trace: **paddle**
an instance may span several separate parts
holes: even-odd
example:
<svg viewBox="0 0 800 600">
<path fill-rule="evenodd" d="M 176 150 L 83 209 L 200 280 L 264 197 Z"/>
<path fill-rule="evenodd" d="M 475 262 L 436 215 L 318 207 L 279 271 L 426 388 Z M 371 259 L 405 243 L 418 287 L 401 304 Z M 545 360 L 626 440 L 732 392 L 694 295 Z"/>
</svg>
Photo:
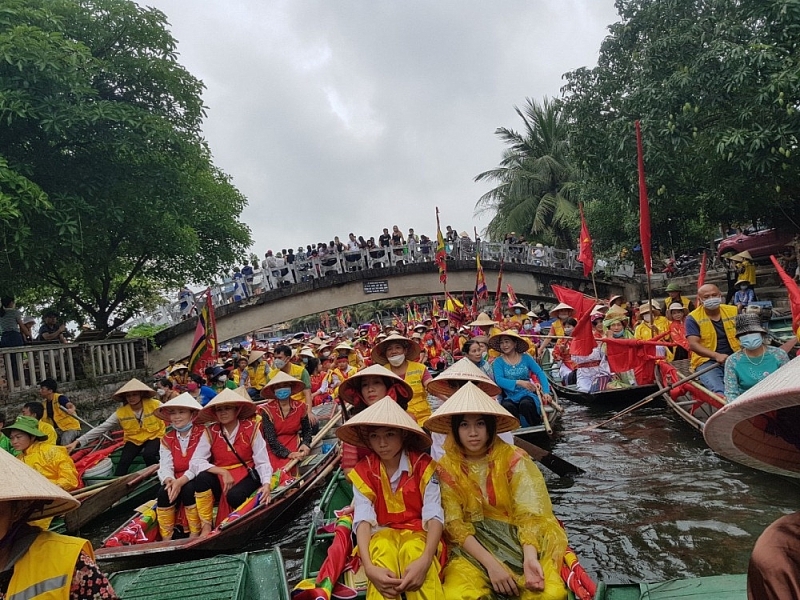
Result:
<svg viewBox="0 0 800 600">
<path fill-rule="evenodd" d="M 343 416 L 341 413 L 339 414 L 334 413 L 326 424 L 318 432 L 312 439 L 310 448 L 313 448 L 320 444 L 327 433 Z M 284 472 L 287 472 L 295 466 L 299 461 L 299 459 L 293 459 L 281 468 Z"/>
<path fill-rule="evenodd" d="M 584 470 L 542 448 L 523 439 L 518 436 L 514 436 L 514 442 L 516 446 L 524 450 L 535 460 L 556 474 L 560 477 L 583 474 Z"/>
<path fill-rule="evenodd" d="M 568 433 L 582 433 L 594 430 L 602 426 L 643 406 L 658 397 L 685 383 L 693 380 L 705 373 L 709 372 L 719 365 L 715 362 L 689 375 L 647 396 L 633 405 L 623 410 L 616 413 L 611 417 L 599 423 L 580 429 L 567 432 Z"/>
<path fill-rule="evenodd" d="M 94 429 L 96 426 L 93 425 L 77 415 L 78 414 L 75 414 L 71 416 L 73 416 L 80 422 L 85 425 L 89 427 L 90 429 Z M 105 437 L 108 441 L 114 442 L 115 441 L 111 436 L 106 433 L 103 433 L 101 437 Z"/>
</svg>

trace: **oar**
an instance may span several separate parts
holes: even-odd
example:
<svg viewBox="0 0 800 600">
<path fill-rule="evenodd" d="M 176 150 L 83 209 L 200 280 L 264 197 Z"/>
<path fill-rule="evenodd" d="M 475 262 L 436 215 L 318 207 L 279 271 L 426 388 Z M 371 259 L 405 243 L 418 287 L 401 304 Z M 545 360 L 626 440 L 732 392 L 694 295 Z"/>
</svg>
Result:
<svg viewBox="0 0 800 600">
<path fill-rule="evenodd" d="M 542 420 L 545 430 L 548 435 L 552 435 L 553 431 L 546 411 L 544 402 L 543 397 L 544 393 L 539 383 L 533 382 L 533 384 L 539 397 L 541 406 L 541 414 Z"/>
<path fill-rule="evenodd" d="M 78 414 L 75 414 L 71 416 L 73 416 L 80 422 L 87 426 L 91 429 L 94 429 L 96 426 L 93 425 L 77 415 Z M 102 437 L 104 437 L 109 441 L 113 442 L 114 440 L 113 438 L 106 433 L 102 433 Z"/>
<path fill-rule="evenodd" d="M 324 437 L 342 416 L 341 413 L 334 413 L 326 424 L 312 439 L 310 448 L 313 448 L 320 444 Z M 280 469 L 287 472 L 295 466 L 299 461 L 299 459 L 292 459 Z"/>
<path fill-rule="evenodd" d="M 514 442 L 516 446 L 524 450 L 535 460 L 559 476 L 562 477 L 573 475 L 578 475 L 584 473 L 582 469 L 571 463 L 534 444 L 530 443 L 518 436 L 514 436 Z"/>
<path fill-rule="evenodd" d="M 623 410 L 616 413 L 611 417 L 599 423 L 577 430 L 569 431 L 566 433 L 582 433 L 594 430 L 602 426 L 643 406 L 658 397 L 685 383 L 693 380 L 705 373 L 709 372 L 718 366 L 716 362 L 685 377 L 656 392 L 647 396 L 633 405 Z"/>
</svg>

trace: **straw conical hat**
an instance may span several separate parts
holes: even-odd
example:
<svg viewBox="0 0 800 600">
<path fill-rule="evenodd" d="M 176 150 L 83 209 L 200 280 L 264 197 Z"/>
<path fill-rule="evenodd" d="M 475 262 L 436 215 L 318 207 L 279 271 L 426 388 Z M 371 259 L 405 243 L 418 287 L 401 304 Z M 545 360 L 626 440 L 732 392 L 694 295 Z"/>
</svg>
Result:
<svg viewBox="0 0 800 600">
<path fill-rule="evenodd" d="M 384 339 L 374 347 L 371 353 L 371 358 L 374 363 L 379 364 L 386 364 L 388 361 L 386 357 L 386 348 L 393 343 L 403 343 L 406 347 L 406 360 L 411 361 L 415 361 L 419 358 L 421 351 L 419 344 L 415 341 L 398 334 L 392 334 Z"/>
<path fill-rule="evenodd" d="M 624 297 L 621 295 L 617 294 L 611 296 L 608 301 L 609 307 L 615 300 L 619 299 L 623 299 L 624 301 Z"/>
<path fill-rule="evenodd" d="M 247 359 L 248 365 L 250 365 L 256 361 L 264 357 L 265 356 L 265 352 L 256 350 L 256 351 L 251 352 Z"/>
<path fill-rule="evenodd" d="M 752 260 L 752 256 L 750 255 L 749 251 L 745 250 L 741 252 L 740 252 L 732 257 L 733 260 L 738 260 L 740 261 L 744 259 Z"/>
<path fill-rule="evenodd" d="M 449 397 L 454 391 L 448 382 L 453 381 L 461 382 L 468 381 L 472 382 L 488 395 L 492 396 L 496 396 L 500 394 L 501 390 L 483 371 L 472 362 L 469 358 L 465 357 L 456 362 L 446 369 L 428 384 L 427 389 L 429 393 L 443 397 Z"/>
<path fill-rule="evenodd" d="M 300 353 L 299 351 L 299 356 L 309 358 L 316 358 L 316 356 L 312 348 L 308 347 L 301 349 Z"/>
<path fill-rule="evenodd" d="M 214 397 L 200 412 L 195 419 L 195 423 L 201 424 L 213 422 L 217 421 L 215 410 L 216 407 L 222 405 L 234 405 L 241 406 L 241 410 L 238 417 L 241 421 L 256 415 L 256 408 L 249 396 L 245 398 L 237 391 L 225 388 Z M 243 390 L 244 394 L 248 393 L 242 388 L 237 388 Z"/>
<path fill-rule="evenodd" d="M 499 352 L 500 350 L 499 344 L 502 337 L 507 337 L 512 338 L 515 342 L 517 352 L 522 353 L 526 352 L 530 348 L 530 344 L 527 340 L 520 336 L 518 332 L 514 329 L 509 329 L 493 335 L 489 338 L 488 345 L 491 348 Z"/>
<path fill-rule="evenodd" d="M 151 396 L 155 396 L 155 391 L 150 386 L 135 378 L 133 378 L 125 384 L 112 395 L 112 398 L 121 398 L 123 394 L 134 392 L 146 393 Z"/>
<path fill-rule="evenodd" d="M 427 429 L 433 432 L 446 434 L 451 432 L 451 421 L 453 415 L 471 414 L 481 414 L 495 416 L 497 423 L 496 434 L 516 430 L 520 425 L 519 421 L 496 401 L 485 393 L 472 383 L 468 382 L 445 402 L 424 424 Z"/>
<path fill-rule="evenodd" d="M 800 359 L 795 358 L 712 415 L 705 424 L 703 432 L 707 442 L 714 451 L 726 458 L 760 470 L 800 479 L 800 448 L 796 443 L 800 430 Z"/>
<path fill-rule="evenodd" d="M 514 304 L 509 308 L 519 308 L 523 310 L 523 311 L 527 311 L 528 309 L 528 307 L 523 304 L 519 302 L 518 302 Z"/>
<path fill-rule="evenodd" d="M 280 371 L 261 389 L 261 397 L 269 399 L 275 399 L 275 395 L 274 393 L 277 386 L 281 384 L 291 384 L 291 395 L 296 394 L 305 389 L 305 384 L 301 381 L 281 371 Z"/>
<path fill-rule="evenodd" d="M 0 478 L 4 483 L 0 488 L 0 503 L 14 501 L 26 502 L 39 501 L 46 501 L 42 510 L 34 511 L 29 518 L 33 520 L 64 514 L 80 506 L 80 502 L 63 490 L 48 480 L 42 475 L 21 461 L 15 458 L 8 452 L 0 451 Z"/>
<path fill-rule="evenodd" d="M 628 317 L 627 311 L 626 311 L 617 305 L 613 306 L 606 312 L 605 317 L 608 319 L 616 318 L 623 319 L 627 319 Z"/>
<path fill-rule="evenodd" d="M 569 310 L 571 311 L 575 309 L 564 302 L 560 302 L 553 308 L 549 312 L 550 316 L 555 316 L 559 311 L 564 310 Z"/>
<path fill-rule="evenodd" d="M 170 416 L 166 412 L 167 409 L 178 408 L 184 408 L 197 411 L 199 412 L 203 408 L 197 400 L 187 392 L 184 392 L 163 404 L 154 411 L 155 415 L 165 421 L 170 422 Z"/>
<path fill-rule="evenodd" d="M 334 351 L 339 352 L 347 352 L 348 354 L 354 351 L 354 349 L 351 345 L 346 342 L 340 342 L 334 349 Z"/>
<path fill-rule="evenodd" d="M 405 411 L 390 397 L 386 396 L 374 404 L 352 418 L 336 430 L 336 435 L 343 441 L 355 446 L 368 447 L 360 432 L 360 428 L 366 426 L 391 427 L 402 429 L 414 434 L 407 439 L 407 446 L 417 450 L 428 448 L 432 443 L 431 439 L 409 414 Z"/>
<path fill-rule="evenodd" d="M 180 370 L 188 370 L 188 367 L 184 364 L 176 364 L 169 370 L 170 374 L 174 373 Z"/>
<path fill-rule="evenodd" d="M 355 392 L 360 390 L 361 385 L 363 378 L 370 376 L 377 376 L 390 379 L 393 382 L 399 383 L 404 389 L 406 399 L 410 399 L 413 395 L 413 390 L 410 385 L 397 375 L 393 373 L 390 369 L 382 365 L 376 364 L 365 368 L 350 377 L 341 383 L 338 389 L 339 398 L 353 405 L 355 400 L 354 396 Z"/>
<path fill-rule="evenodd" d="M 609 311 L 609 307 L 604 304 L 596 304 L 592 309 L 591 313 L 593 314 L 598 313 L 605 314 Z"/>
<path fill-rule="evenodd" d="M 318 337 L 319 336 L 314 336 L 307 342 L 311 345 L 313 345 L 318 346 L 323 344 L 323 340 Z"/>
</svg>

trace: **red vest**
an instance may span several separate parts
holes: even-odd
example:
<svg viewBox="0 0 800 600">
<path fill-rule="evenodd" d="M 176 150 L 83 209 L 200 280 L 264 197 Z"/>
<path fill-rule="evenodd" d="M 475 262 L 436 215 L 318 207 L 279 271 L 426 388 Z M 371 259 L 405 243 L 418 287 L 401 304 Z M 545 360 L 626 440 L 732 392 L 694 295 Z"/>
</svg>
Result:
<svg viewBox="0 0 800 600">
<path fill-rule="evenodd" d="M 398 529 L 422 531 L 422 510 L 425 488 L 435 472 L 435 463 L 428 454 L 412 452 L 407 452 L 410 472 L 403 472 L 396 491 L 392 492 L 391 487 L 386 471 L 377 455 L 373 453 L 358 462 L 348 477 L 355 487 L 374 504 L 378 525 Z"/>
<path fill-rule="evenodd" d="M 222 437 L 220 424 L 214 423 L 206 429 L 210 441 L 211 461 L 215 466 L 231 470 L 237 484 L 247 472 L 243 467 L 239 459 L 230 448 L 226 440 Z M 257 431 L 257 426 L 253 419 L 239 420 L 239 427 L 236 437 L 232 442 L 233 447 L 241 459 L 250 467 L 254 467 L 252 444 Z M 243 468 L 238 479 L 236 471 L 237 467 Z"/>
<path fill-rule="evenodd" d="M 190 432 L 188 444 L 185 455 L 182 449 L 179 441 L 177 432 L 172 430 L 165 434 L 161 441 L 162 445 L 170 451 L 172 456 L 174 475 L 175 479 L 180 478 L 189 468 L 189 464 L 193 454 L 202 435 L 205 429 L 202 425 L 194 425 Z"/>
<path fill-rule="evenodd" d="M 273 425 L 277 439 L 289 452 L 297 452 L 300 446 L 300 434 L 302 427 L 301 422 L 307 411 L 305 403 L 292 400 L 289 414 L 284 418 L 277 400 L 272 400 L 261 406 L 259 410 L 263 416 L 262 421 L 268 419 Z M 272 448 L 267 444 L 268 453 L 273 469 L 279 469 L 289 462 L 290 458 L 280 458 L 274 454 Z"/>
</svg>

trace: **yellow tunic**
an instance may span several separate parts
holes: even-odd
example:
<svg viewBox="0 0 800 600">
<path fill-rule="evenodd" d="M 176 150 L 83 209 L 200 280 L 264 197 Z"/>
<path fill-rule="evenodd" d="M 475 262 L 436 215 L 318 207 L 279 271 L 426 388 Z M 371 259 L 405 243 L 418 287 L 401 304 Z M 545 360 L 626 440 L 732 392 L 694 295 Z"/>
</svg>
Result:
<svg viewBox="0 0 800 600">
<path fill-rule="evenodd" d="M 78 486 L 78 474 L 74 463 L 64 447 L 54 445 L 44 441 L 37 441 L 30 445 L 18 458 L 52 482 L 66 491 L 76 490 Z"/>
</svg>

